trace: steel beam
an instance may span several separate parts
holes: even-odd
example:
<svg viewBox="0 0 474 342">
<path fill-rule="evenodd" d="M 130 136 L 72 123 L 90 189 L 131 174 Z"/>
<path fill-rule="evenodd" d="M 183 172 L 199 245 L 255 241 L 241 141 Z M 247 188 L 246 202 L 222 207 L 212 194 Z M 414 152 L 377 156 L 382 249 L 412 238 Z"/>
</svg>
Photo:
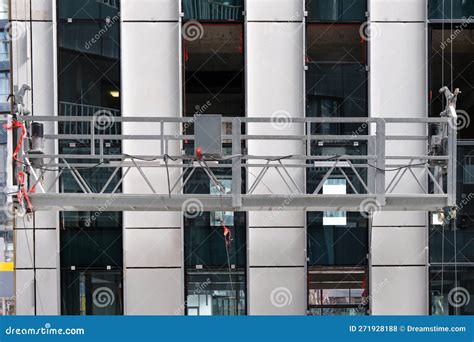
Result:
<svg viewBox="0 0 474 342">
<path fill-rule="evenodd" d="M 365 202 L 370 199 L 376 203 L 377 195 L 356 195 L 352 194 L 338 195 L 255 195 L 242 195 L 242 206 L 234 206 L 233 195 L 227 195 L 180 194 L 166 195 L 144 194 L 80 194 L 76 193 L 58 194 L 42 194 L 36 193 L 29 195 L 36 211 L 181 211 L 186 200 L 192 199 L 198 203 L 202 204 L 202 211 L 214 211 L 218 210 L 233 211 L 305 210 L 312 211 L 346 211 L 359 212 Z M 431 211 L 448 206 L 448 195 L 428 195 L 422 194 L 400 195 L 392 194 L 386 196 L 386 204 L 380 206 L 380 211 Z"/>
</svg>

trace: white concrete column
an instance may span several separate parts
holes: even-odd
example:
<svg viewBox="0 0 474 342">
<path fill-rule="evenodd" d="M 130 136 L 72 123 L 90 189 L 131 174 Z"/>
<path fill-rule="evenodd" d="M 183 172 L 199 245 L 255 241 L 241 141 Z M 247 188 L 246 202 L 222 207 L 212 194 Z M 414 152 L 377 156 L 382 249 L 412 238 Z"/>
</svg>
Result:
<svg viewBox="0 0 474 342">
<path fill-rule="evenodd" d="M 421 118 L 427 116 L 427 61 L 426 0 L 405 1 L 401 0 L 378 0 L 369 2 L 370 25 L 370 113 L 372 117 L 416 117 Z M 371 248 L 370 299 L 371 311 L 372 315 L 428 315 L 428 255 L 427 212 L 382 212 L 375 215 L 372 225 Z M 425 153 L 425 142 L 417 141 L 397 141 L 386 144 L 386 155 L 421 155 Z M 387 135 L 408 134 L 424 134 L 426 130 L 424 125 L 387 125 Z M 393 193 L 420 193 L 421 191 L 414 178 L 407 172 Z M 386 172 L 386 182 L 390 182 L 395 172 Z M 399 160 L 401 164 L 408 164 L 408 160 Z"/>
<path fill-rule="evenodd" d="M 34 116 L 43 116 L 56 115 L 56 40 L 54 17 L 54 0 L 36 1 L 12 1 L 12 19 L 15 33 L 12 37 L 12 44 L 13 50 L 11 71 L 14 87 L 20 88 L 24 84 L 28 84 L 33 90 L 26 95 L 25 103 Z M 60 311 L 59 268 L 59 258 L 58 249 L 59 233 L 58 224 L 59 218 L 57 212 L 37 212 L 30 218 L 17 218 L 15 236 L 16 245 L 15 254 L 17 315 L 58 315 Z M 53 141 L 45 144 L 45 153 L 53 155 L 57 149 Z M 45 174 L 44 186 L 49 187 L 55 175 L 51 172 Z M 54 134 L 54 123 L 44 123 L 45 134 Z"/>
<path fill-rule="evenodd" d="M 179 7 L 179 1 L 173 0 L 150 1 L 146 0 L 121 0 L 121 17 L 122 21 L 121 36 L 122 116 L 133 117 L 147 116 L 166 117 L 181 117 L 181 47 Z M 123 213 L 124 234 L 124 299 L 126 315 L 170 315 L 183 314 L 184 308 L 182 219 L 180 212 L 135 212 L 129 211 Z M 161 146 L 157 141 L 127 140 L 122 143 L 122 153 L 133 155 L 159 155 Z M 151 194 L 152 192 L 137 170 L 131 170 L 123 182 L 123 193 L 136 193 Z M 136 134 L 145 135 L 160 134 L 160 125 L 156 123 L 122 123 L 123 134 L 131 135 Z M 145 168 L 144 172 L 158 193 L 168 193 L 165 168 Z M 167 153 L 171 155 L 180 155 L 180 147 L 178 143 L 170 143 Z M 174 135 L 179 131 L 179 124 L 165 126 L 165 134 Z M 172 184 L 177 179 L 178 173 L 177 169 L 170 169 L 170 175 Z"/>
<path fill-rule="evenodd" d="M 247 117 L 266 117 L 282 120 L 270 125 L 249 124 L 247 134 L 304 134 L 303 125 L 288 123 L 289 118 L 304 118 L 304 31 L 303 18 L 304 4 L 302 0 L 276 0 L 270 1 L 246 0 L 246 66 Z M 306 275 L 305 246 L 306 242 L 305 213 L 301 211 L 275 211 L 271 212 L 248 212 L 248 314 L 253 315 L 304 315 L 306 311 Z M 304 151 L 303 142 L 289 141 L 270 141 L 252 141 L 248 143 L 248 154 L 253 155 L 275 155 L 282 156 L 294 154 L 301 155 Z M 268 172 L 254 192 L 256 194 L 288 194 L 291 199 L 289 191 L 277 172 L 273 169 Z M 291 176 L 304 192 L 304 173 L 302 169 L 290 169 Z M 256 167 L 250 169 L 248 176 L 248 189 L 261 169 Z"/>
</svg>

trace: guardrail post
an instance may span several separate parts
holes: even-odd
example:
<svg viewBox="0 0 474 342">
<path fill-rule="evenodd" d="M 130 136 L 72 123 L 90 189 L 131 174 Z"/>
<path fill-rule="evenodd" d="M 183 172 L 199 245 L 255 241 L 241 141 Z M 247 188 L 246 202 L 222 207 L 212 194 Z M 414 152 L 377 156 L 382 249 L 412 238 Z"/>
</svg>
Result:
<svg viewBox="0 0 474 342">
<path fill-rule="evenodd" d="M 232 159 L 232 185 L 231 189 L 232 191 L 232 204 L 234 208 L 242 207 L 242 180 L 241 143 L 241 122 L 239 118 L 234 118 L 232 122 L 232 155 L 234 156 Z"/>
<path fill-rule="evenodd" d="M 385 121 L 382 119 L 377 119 L 376 122 L 376 167 L 376 175 L 375 184 L 377 200 L 381 206 L 386 205 L 385 190 L 385 148 L 386 140 L 385 142 L 386 134 Z"/>
<path fill-rule="evenodd" d="M 456 182 L 457 150 L 457 128 L 455 124 L 450 124 L 450 122 L 446 123 L 448 134 L 448 147 L 447 151 L 448 155 L 447 181 L 447 188 L 448 206 L 456 206 Z"/>
</svg>

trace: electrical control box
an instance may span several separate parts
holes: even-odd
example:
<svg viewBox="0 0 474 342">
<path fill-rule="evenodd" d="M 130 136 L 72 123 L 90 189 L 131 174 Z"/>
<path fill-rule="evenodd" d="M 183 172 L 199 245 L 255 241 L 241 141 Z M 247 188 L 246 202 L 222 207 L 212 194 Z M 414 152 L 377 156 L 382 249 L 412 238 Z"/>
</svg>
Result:
<svg viewBox="0 0 474 342">
<path fill-rule="evenodd" d="M 196 151 L 199 148 L 203 156 L 209 156 L 218 157 L 222 156 L 222 115 L 201 115 L 197 116 L 194 124 L 194 132 L 195 138 L 194 145 Z"/>
</svg>

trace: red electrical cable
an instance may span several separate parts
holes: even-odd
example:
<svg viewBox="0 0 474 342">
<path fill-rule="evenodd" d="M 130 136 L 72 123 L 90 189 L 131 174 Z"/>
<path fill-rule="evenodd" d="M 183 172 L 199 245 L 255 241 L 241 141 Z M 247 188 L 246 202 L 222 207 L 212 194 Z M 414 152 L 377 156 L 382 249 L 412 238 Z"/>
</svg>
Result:
<svg viewBox="0 0 474 342">
<path fill-rule="evenodd" d="M 23 167 L 23 163 L 18 157 L 24 138 L 26 135 L 26 129 L 24 124 L 20 121 L 14 120 L 11 125 L 5 124 L 3 126 L 6 130 L 11 130 L 21 128 L 21 134 L 19 138 L 18 142 L 13 153 L 12 159 L 17 162 L 18 167 Z M 28 208 L 32 212 L 33 207 L 27 191 L 25 185 L 26 174 L 22 171 L 18 171 L 17 178 L 19 189 L 17 196 L 19 204 L 22 204 L 24 199 L 27 202 Z"/>
<path fill-rule="evenodd" d="M 223 225 L 222 224 L 224 232 L 223 230 L 223 232 L 225 240 L 226 247 L 230 247 L 232 239 L 231 235 L 231 231 L 230 230 L 227 226 Z"/>
<path fill-rule="evenodd" d="M 23 123 L 16 120 L 12 122 L 12 125 L 4 124 L 3 127 L 8 130 L 17 129 L 17 128 L 21 128 L 21 135 L 18 142 L 13 154 L 13 158 L 17 163 L 22 164 L 22 160 L 21 162 L 17 157 L 19 153 L 21 147 L 23 143 L 24 138 L 26 134 L 26 129 Z"/>
</svg>

